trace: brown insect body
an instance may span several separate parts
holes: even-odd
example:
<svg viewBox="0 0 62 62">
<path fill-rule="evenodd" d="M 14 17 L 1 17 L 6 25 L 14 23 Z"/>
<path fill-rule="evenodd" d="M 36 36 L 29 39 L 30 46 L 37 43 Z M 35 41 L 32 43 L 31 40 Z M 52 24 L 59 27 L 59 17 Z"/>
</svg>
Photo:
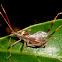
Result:
<svg viewBox="0 0 62 62">
<path fill-rule="evenodd" d="M 43 40 L 45 37 L 47 37 L 47 33 L 44 32 L 42 31 L 39 31 L 39 32 L 33 34 L 31 34 L 29 32 L 25 30 L 21 32 L 21 34 L 15 32 L 12 33 L 17 36 L 18 38 L 24 40 L 24 42 L 27 42 L 27 44 L 31 44 L 32 45 L 32 44 L 35 44 L 33 46 L 40 46 L 43 47 L 43 44 L 45 48 L 45 45 L 44 45 L 45 43 L 41 41 Z M 44 44 L 43 43 L 44 43 Z"/>
<path fill-rule="evenodd" d="M 48 30 L 47 32 L 39 31 L 39 32 L 33 34 L 33 33 L 31 34 L 30 32 L 27 31 L 27 30 L 24 30 L 21 33 L 14 32 L 14 30 L 12 28 L 9 21 L 7 14 L 6 14 L 6 11 L 4 10 L 3 6 L 1 5 L 2 8 L 6 16 L 7 20 L 4 18 L 3 14 L 0 12 L 1 15 L 6 23 L 6 22 L 11 30 L 13 35 L 13 34 L 16 35 L 19 39 L 21 39 L 12 44 L 10 48 L 10 55 L 7 58 L 9 58 L 11 56 L 11 50 L 13 45 L 17 44 L 18 42 L 20 42 L 21 40 L 24 40 L 24 48 L 26 50 L 26 42 L 28 45 L 39 46 L 39 47 L 46 47 L 46 42 L 47 42 L 47 40 L 51 37 L 51 35 L 53 35 L 59 28 L 62 27 L 62 25 L 59 26 L 52 34 L 48 35 L 48 32 L 49 32 L 53 25 L 58 15 L 62 14 L 61 12 L 57 14 L 57 16 L 54 19 L 53 23 L 51 24 L 51 27 Z M 44 38 L 46 38 L 45 40 L 43 41 Z M 7 21 L 8 20 L 8 21 Z M 47 38 L 46 38 L 47 37 Z M 27 51 L 28 51 L 28 50 Z"/>
</svg>

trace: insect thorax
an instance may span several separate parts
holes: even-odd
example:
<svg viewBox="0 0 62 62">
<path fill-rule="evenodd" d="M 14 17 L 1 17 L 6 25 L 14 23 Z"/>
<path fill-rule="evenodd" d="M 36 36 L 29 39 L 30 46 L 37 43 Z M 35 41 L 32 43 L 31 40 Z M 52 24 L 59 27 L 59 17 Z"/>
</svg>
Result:
<svg viewBox="0 0 62 62">
<path fill-rule="evenodd" d="M 33 38 L 37 41 L 41 41 L 49 35 L 45 32 L 43 31 L 39 31 L 35 33 L 34 34 L 29 36 L 29 38 Z"/>
</svg>

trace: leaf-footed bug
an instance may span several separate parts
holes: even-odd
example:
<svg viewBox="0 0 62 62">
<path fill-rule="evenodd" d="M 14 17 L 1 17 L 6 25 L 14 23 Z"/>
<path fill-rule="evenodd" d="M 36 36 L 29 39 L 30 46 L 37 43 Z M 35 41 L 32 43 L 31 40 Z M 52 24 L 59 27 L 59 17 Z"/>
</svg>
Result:
<svg viewBox="0 0 62 62">
<path fill-rule="evenodd" d="M 49 38 L 51 37 L 51 35 L 53 35 L 60 27 L 62 27 L 62 25 L 59 26 L 52 34 L 48 35 L 48 33 L 52 27 L 56 19 L 58 17 L 58 15 L 62 14 L 62 12 L 58 13 L 57 16 L 54 18 L 53 23 L 51 24 L 51 27 L 48 30 L 47 32 L 44 32 L 44 31 L 39 31 L 39 32 L 35 33 L 34 34 L 32 33 L 32 34 L 26 30 L 24 30 L 21 33 L 18 33 L 13 30 L 10 23 L 7 14 L 6 14 L 6 11 L 4 9 L 1 3 L 1 7 L 2 7 L 3 11 L 5 13 L 7 20 L 4 18 L 3 14 L 0 12 L 1 16 L 3 17 L 4 20 L 7 24 L 12 32 L 12 34 L 16 35 L 20 39 L 11 45 L 11 47 L 10 47 L 10 55 L 7 57 L 8 59 L 11 56 L 11 50 L 13 45 L 17 44 L 19 42 L 21 41 L 21 39 L 24 40 L 24 48 L 26 50 L 26 42 L 28 45 L 32 45 L 32 46 L 46 47 L 46 43 Z M 44 41 L 42 41 L 44 38 L 46 38 Z M 27 51 L 29 51 L 28 49 Z M 8 20 L 8 21 L 7 20 Z M 47 37 L 47 38 L 46 37 Z"/>
</svg>

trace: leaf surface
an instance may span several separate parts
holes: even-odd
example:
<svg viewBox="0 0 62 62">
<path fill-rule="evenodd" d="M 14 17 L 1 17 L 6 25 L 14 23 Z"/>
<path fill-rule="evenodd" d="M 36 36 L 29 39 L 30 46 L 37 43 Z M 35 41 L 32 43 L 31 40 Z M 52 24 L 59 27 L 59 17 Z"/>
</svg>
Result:
<svg viewBox="0 0 62 62">
<path fill-rule="evenodd" d="M 34 56 L 32 52 L 26 51 L 24 49 L 24 43 L 22 41 L 13 46 L 12 49 L 11 57 L 8 59 L 5 58 L 9 56 L 10 48 L 9 48 L 11 45 L 12 44 L 18 40 L 18 38 L 16 36 L 12 35 L 11 34 L 12 37 L 11 42 L 5 42 L 9 40 L 10 36 L 10 35 L 0 38 L 0 62 L 62 62 L 62 26 L 58 31 L 51 36 L 47 41 L 48 46 L 45 48 L 33 48 L 30 46 L 28 44 L 26 48 L 28 48 L 26 49 L 34 52 L 36 56 Z M 53 21 L 54 20 L 46 22 L 33 25 L 28 27 L 22 30 L 29 29 L 30 29 L 31 26 L 32 28 L 33 29 L 29 32 L 34 33 L 35 33 L 39 31 L 42 31 L 47 32 L 47 31 L 50 27 Z M 50 34 L 58 28 L 62 23 L 62 19 L 57 19 L 52 28 L 49 32 L 48 35 Z M 20 32 L 23 30 L 19 31 Z"/>
</svg>

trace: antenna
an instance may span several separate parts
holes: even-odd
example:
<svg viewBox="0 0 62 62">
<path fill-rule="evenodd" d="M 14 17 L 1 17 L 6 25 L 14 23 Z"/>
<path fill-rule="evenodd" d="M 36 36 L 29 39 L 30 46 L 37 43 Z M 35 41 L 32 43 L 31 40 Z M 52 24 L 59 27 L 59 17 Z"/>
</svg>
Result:
<svg viewBox="0 0 62 62">
<path fill-rule="evenodd" d="M 6 20 L 1 12 L 0 13 L 4 20 L 8 25 L 12 32 L 14 32 L 12 28 L 11 28 L 9 24 Z"/>
<path fill-rule="evenodd" d="M 5 14 L 9 24 L 11 28 L 12 28 L 7 15 L 5 10 L 2 5 L 1 3 L 1 5 L 2 9 Z"/>
<path fill-rule="evenodd" d="M 11 30 L 13 32 L 15 31 L 12 28 L 10 23 L 7 14 L 6 14 L 6 11 L 4 9 L 1 3 L 1 6 L 6 16 L 7 20 L 5 18 L 2 13 L 0 12 L 1 16 L 3 17 L 4 20 L 8 25 Z M 7 21 L 8 20 L 8 21 Z"/>
</svg>

